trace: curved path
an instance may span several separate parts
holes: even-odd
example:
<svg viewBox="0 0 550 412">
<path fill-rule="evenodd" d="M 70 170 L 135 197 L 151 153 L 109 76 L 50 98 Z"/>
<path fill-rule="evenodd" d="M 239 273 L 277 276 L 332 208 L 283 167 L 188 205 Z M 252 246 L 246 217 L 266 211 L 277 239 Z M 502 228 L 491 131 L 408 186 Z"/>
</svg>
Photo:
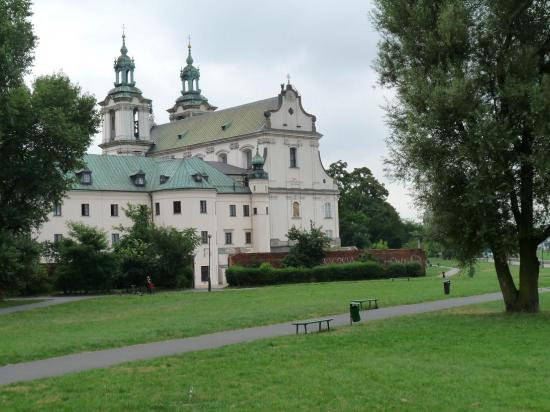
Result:
<svg viewBox="0 0 550 412">
<path fill-rule="evenodd" d="M 295 327 L 288 322 L 271 325 L 221 332 L 193 337 L 123 347 L 119 348 L 74 354 L 41 360 L 8 365 L 0 367 L 0 385 L 62 375 L 69 373 L 107 367 L 131 361 L 142 360 L 196 351 L 211 349 L 233 344 L 295 334 Z M 502 300 L 502 293 L 490 293 L 481 295 L 441 300 L 408 305 L 403 305 L 377 309 L 362 313 L 365 322 L 405 315 L 424 313 L 473 304 Z M 349 313 L 332 316 L 334 326 L 342 326 L 349 325 Z M 541 288 L 540 292 L 549 292 L 550 288 Z"/>
<path fill-rule="evenodd" d="M 103 297 L 98 295 L 96 296 L 80 296 L 58 297 L 48 297 L 26 298 L 18 298 L 15 300 L 29 300 L 29 304 L 24 304 L 0 309 L 0 315 L 30 310 L 40 308 L 82 300 Z M 33 300 L 41 300 L 41 302 L 32 303 Z"/>
</svg>

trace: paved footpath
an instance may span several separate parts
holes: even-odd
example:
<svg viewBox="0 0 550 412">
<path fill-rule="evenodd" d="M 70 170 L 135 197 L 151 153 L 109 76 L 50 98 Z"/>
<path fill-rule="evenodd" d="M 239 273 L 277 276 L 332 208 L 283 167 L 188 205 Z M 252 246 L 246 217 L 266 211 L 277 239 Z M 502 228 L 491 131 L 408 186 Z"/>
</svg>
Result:
<svg viewBox="0 0 550 412">
<path fill-rule="evenodd" d="M 0 315 L 7 314 L 35 309 L 77 301 L 102 297 L 100 296 L 95 296 L 91 295 L 89 296 L 77 296 L 63 297 L 23 298 L 18 298 L 15 300 L 28 300 L 30 304 L 24 304 L 0 309 Z M 33 300 L 45 300 L 40 302 L 32 303 Z"/>
<path fill-rule="evenodd" d="M 217 348 L 228 345 L 253 341 L 261 339 L 270 338 L 295 334 L 295 327 L 289 322 L 277 324 L 215 333 L 193 337 L 123 347 L 119 348 L 74 354 L 41 360 L 8 365 L 0 367 L 0 385 L 62 375 L 69 373 L 107 367 L 131 361 L 150 359 L 183 353 Z M 474 296 L 457 298 L 407 305 L 403 305 L 377 309 L 362 313 L 365 322 L 405 315 L 416 314 L 435 311 L 467 305 L 502 300 L 501 292 Z M 349 325 L 349 313 L 332 316 L 334 326 Z M 541 289 L 541 292 L 549 292 L 550 288 Z"/>
</svg>

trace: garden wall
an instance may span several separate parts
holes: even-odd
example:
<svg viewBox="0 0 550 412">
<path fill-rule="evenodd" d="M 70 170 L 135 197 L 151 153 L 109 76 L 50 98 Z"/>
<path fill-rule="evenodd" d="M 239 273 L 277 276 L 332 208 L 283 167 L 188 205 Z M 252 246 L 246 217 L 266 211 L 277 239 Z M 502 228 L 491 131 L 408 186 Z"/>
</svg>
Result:
<svg viewBox="0 0 550 412">
<path fill-rule="evenodd" d="M 326 256 L 323 260 L 323 264 L 350 263 L 356 261 L 364 253 L 369 253 L 379 261 L 385 265 L 391 263 L 400 263 L 419 262 L 424 270 L 426 265 L 426 256 L 424 250 L 420 249 L 368 249 L 364 250 L 350 250 L 328 251 Z M 287 254 L 286 252 L 280 252 L 278 253 L 241 253 L 229 256 L 229 266 L 236 265 L 247 267 L 256 267 L 265 262 L 270 263 L 273 267 L 278 268 L 282 267 L 282 261 Z"/>
</svg>

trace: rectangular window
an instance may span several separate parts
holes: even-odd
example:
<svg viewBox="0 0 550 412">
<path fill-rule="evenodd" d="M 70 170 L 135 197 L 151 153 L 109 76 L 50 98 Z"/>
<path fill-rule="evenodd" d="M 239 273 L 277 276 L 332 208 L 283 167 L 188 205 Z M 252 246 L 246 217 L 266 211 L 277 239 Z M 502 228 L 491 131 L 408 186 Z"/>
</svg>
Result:
<svg viewBox="0 0 550 412">
<path fill-rule="evenodd" d="M 253 208 L 253 211 L 254 215 L 257 215 L 257 208 Z"/>
<path fill-rule="evenodd" d="M 208 242 L 208 231 L 201 231 L 201 240 L 202 244 L 207 244 Z"/>
<path fill-rule="evenodd" d="M 225 244 L 230 244 L 234 243 L 232 241 L 232 232 L 225 232 Z"/>
<path fill-rule="evenodd" d="M 118 204 L 111 204 L 111 216 L 116 217 L 118 217 Z"/>
<path fill-rule="evenodd" d="M 296 168 L 297 166 L 297 148 L 293 147 L 291 147 L 290 150 L 290 167 L 292 168 Z"/>
<path fill-rule="evenodd" d="M 205 200 L 200 200 L 200 213 L 202 214 L 206 214 L 207 212 L 207 201 Z"/>
<path fill-rule="evenodd" d="M 209 266 L 201 266 L 201 282 L 208 282 L 209 276 Z"/>
<path fill-rule="evenodd" d="M 61 204 L 55 204 L 53 208 L 53 216 L 61 216 L 62 214 Z"/>
<path fill-rule="evenodd" d="M 156 216 L 160 215 L 160 203 L 156 202 L 155 205 L 155 215 L 158 215 Z"/>
<path fill-rule="evenodd" d="M 324 217 L 328 219 L 332 218 L 332 215 L 331 204 L 327 202 L 324 206 Z"/>
<path fill-rule="evenodd" d="M 231 217 L 235 217 L 236 215 L 236 205 L 230 205 L 229 208 L 229 214 Z"/>
<path fill-rule="evenodd" d="M 250 206 L 248 205 L 243 205 L 243 216 L 247 217 L 250 216 Z"/>
<path fill-rule="evenodd" d="M 252 233 L 248 231 L 246 232 L 245 233 L 245 243 L 247 244 L 251 244 L 252 242 Z"/>
<path fill-rule="evenodd" d="M 181 201 L 173 201 L 173 213 L 176 214 L 181 214 Z"/>
<path fill-rule="evenodd" d="M 81 204 L 81 215 L 84 216 L 90 216 L 90 211 L 89 204 Z"/>
<path fill-rule="evenodd" d="M 120 235 L 117 233 L 113 233 L 112 236 L 112 245 L 113 245 L 117 244 L 120 240 Z"/>
<path fill-rule="evenodd" d="M 333 231 L 331 230 L 326 230 L 325 233 L 328 238 L 332 239 L 333 235 Z"/>
<path fill-rule="evenodd" d="M 55 243 L 59 242 L 63 239 L 63 235 L 61 234 L 54 234 L 54 241 Z"/>
</svg>

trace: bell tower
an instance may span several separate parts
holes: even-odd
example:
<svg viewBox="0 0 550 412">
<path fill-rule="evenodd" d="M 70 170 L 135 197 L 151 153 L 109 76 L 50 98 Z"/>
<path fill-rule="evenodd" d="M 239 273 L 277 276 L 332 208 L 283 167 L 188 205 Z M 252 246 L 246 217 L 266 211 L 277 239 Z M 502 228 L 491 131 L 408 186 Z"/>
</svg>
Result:
<svg viewBox="0 0 550 412">
<path fill-rule="evenodd" d="M 114 86 L 103 101 L 99 103 L 103 121 L 103 139 L 100 145 L 104 154 L 133 155 L 145 155 L 152 145 L 150 137 L 150 130 L 153 124 L 152 107 L 152 101 L 142 96 L 141 90 L 135 87 L 136 83 L 134 77 L 135 64 L 134 59 L 128 56 L 128 50 L 125 43 L 125 34 L 123 30 L 121 54 L 114 62 L 115 79 Z"/>
<path fill-rule="evenodd" d="M 199 87 L 200 72 L 198 68 L 193 65 L 193 59 L 191 53 L 191 44 L 189 37 L 188 50 L 188 56 L 186 60 L 187 65 L 180 72 L 180 77 L 182 84 L 181 96 L 176 101 L 174 106 L 167 110 L 170 115 L 169 117 L 170 121 L 174 121 L 216 110 L 217 107 L 210 105 L 207 99 L 201 95 L 201 90 Z"/>
</svg>

